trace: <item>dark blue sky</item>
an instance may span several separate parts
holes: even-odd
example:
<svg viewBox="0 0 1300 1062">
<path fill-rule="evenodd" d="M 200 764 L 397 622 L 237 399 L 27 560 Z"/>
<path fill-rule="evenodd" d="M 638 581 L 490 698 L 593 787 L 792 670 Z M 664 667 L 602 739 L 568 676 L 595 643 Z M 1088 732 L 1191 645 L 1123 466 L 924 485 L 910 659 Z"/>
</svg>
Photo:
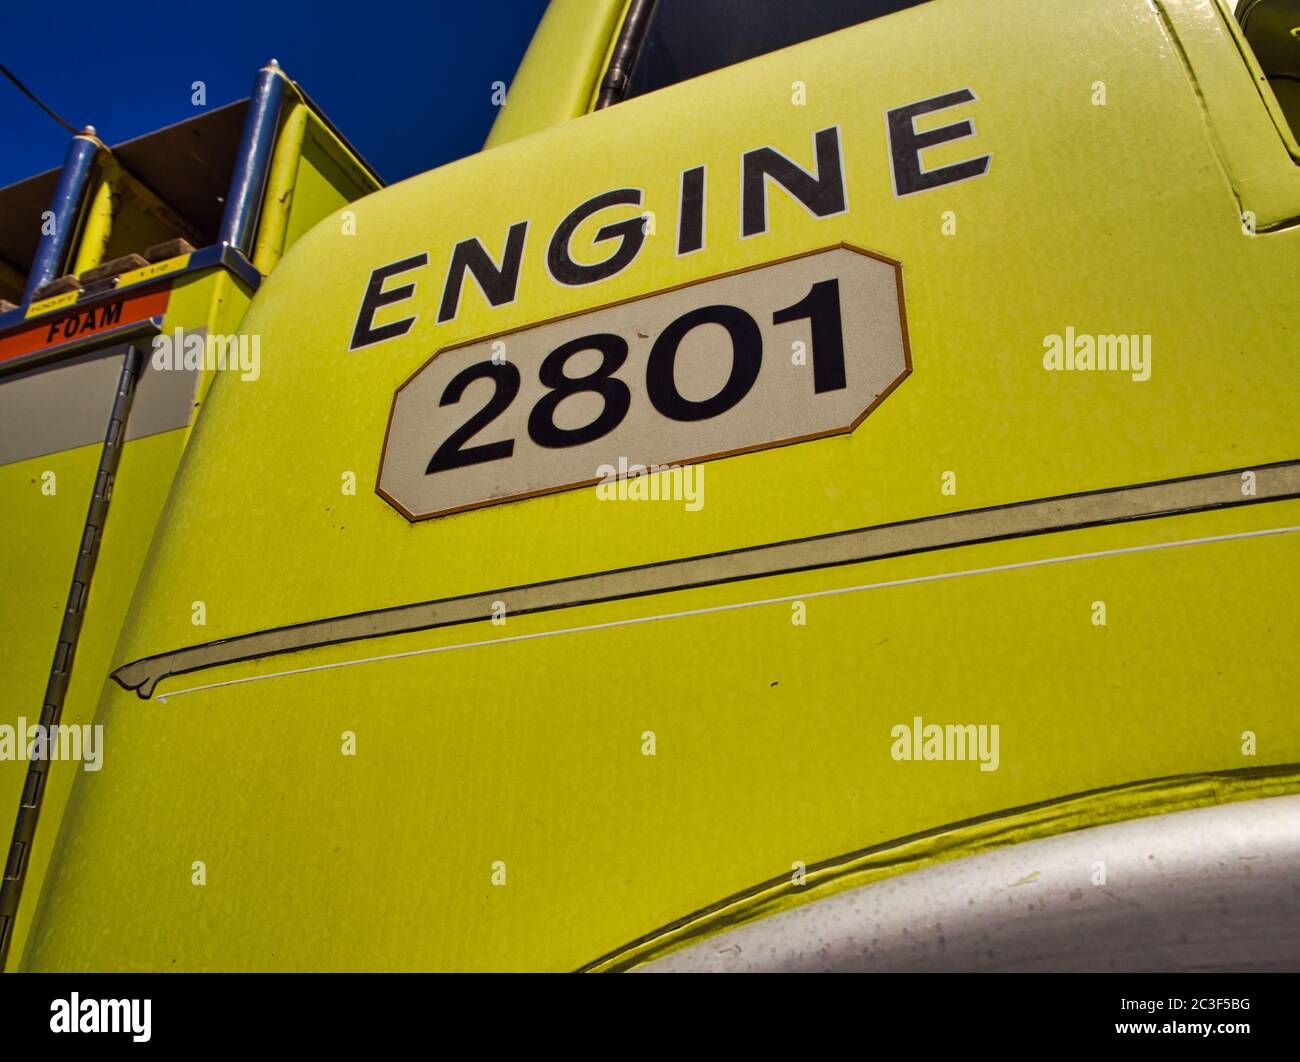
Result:
<svg viewBox="0 0 1300 1062">
<path fill-rule="evenodd" d="M 274 56 L 389 184 L 479 150 L 493 120 L 492 81 L 510 83 L 547 0 L 382 0 L 363 3 L 316 0 L 135 0 L 109 5 L 81 0 L 39 0 L 6 4 L 0 38 L 0 60 L 65 119 L 77 127 L 92 123 L 106 143 L 117 143 L 193 116 L 191 83 L 205 81 L 209 108 L 249 95 L 257 68 Z M 62 164 L 69 135 L 7 80 L 0 77 L 0 187 Z"/>
</svg>

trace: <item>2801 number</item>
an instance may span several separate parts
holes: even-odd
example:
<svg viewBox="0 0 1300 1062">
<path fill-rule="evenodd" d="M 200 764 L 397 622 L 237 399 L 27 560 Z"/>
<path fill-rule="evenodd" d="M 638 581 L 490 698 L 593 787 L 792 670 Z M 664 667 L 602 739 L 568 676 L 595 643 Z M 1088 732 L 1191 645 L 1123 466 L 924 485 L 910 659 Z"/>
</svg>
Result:
<svg viewBox="0 0 1300 1062">
<path fill-rule="evenodd" d="M 675 318 L 655 339 L 646 363 L 645 390 L 652 407 L 662 416 L 681 423 L 708 420 L 731 410 L 749 394 L 762 369 L 763 345 L 761 329 L 750 314 L 737 306 L 720 304 L 701 307 Z M 633 396 L 627 383 L 615 375 L 627 363 L 629 343 L 617 334 L 602 332 L 569 340 L 549 352 L 538 367 L 538 379 L 546 390 L 528 413 L 528 437 L 538 446 L 555 449 L 577 446 L 600 439 L 618 427 L 630 410 Z M 513 456 L 514 438 L 467 445 L 510 407 L 521 389 L 522 375 L 515 363 L 486 361 L 469 365 L 448 382 L 438 403 L 442 408 L 460 403 L 470 385 L 483 378 L 492 381 L 495 388 L 487 403 L 447 437 L 434 452 L 425 469 L 428 475 Z M 816 282 L 801 300 L 772 314 L 773 325 L 803 320 L 810 321 L 814 393 L 837 391 L 846 387 L 845 357 L 838 278 Z M 689 399 L 678 389 L 675 372 L 680 345 L 690 332 L 707 324 L 721 327 L 729 337 L 731 363 L 726 382 L 706 399 Z M 591 392 L 603 401 L 598 416 L 580 427 L 562 427 L 555 422 L 559 405 L 571 396 Z M 601 354 L 600 364 L 584 375 L 568 376 L 564 368 L 575 355 L 589 350 Z"/>
</svg>

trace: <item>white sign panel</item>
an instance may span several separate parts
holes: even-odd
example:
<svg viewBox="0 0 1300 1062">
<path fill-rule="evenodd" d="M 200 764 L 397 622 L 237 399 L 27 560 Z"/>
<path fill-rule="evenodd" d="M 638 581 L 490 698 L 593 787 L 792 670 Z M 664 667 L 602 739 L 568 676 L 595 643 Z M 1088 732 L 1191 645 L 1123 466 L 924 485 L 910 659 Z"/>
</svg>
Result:
<svg viewBox="0 0 1300 1062">
<path fill-rule="evenodd" d="M 898 263 L 845 245 L 687 285 L 440 351 L 395 394 L 377 491 L 410 519 L 415 520 L 592 484 L 605 479 L 608 469 L 682 465 L 850 431 L 911 371 Z"/>
</svg>

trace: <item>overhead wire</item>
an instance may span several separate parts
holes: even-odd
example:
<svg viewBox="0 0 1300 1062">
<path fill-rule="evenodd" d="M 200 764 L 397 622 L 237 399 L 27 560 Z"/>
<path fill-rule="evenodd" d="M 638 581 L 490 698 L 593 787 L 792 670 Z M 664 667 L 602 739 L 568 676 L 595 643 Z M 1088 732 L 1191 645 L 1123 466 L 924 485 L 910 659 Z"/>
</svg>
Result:
<svg viewBox="0 0 1300 1062">
<path fill-rule="evenodd" d="M 4 65 L 0 63 L 0 72 L 7 78 L 24 94 L 37 104 L 40 108 L 69 132 L 75 135 L 80 131 L 64 119 L 45 103 L 14 74 Z"/>
</svg>

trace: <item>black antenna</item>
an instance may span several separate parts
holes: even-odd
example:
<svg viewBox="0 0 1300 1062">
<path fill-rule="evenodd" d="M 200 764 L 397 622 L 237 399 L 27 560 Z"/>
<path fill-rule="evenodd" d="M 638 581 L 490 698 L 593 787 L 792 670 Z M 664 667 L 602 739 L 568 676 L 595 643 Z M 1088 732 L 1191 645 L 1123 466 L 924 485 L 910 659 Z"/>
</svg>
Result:
<svg viewBox="0 0 1300 1062">
<path fill-rule="evenodd" d="M 34 102 L 44 111 L 70 133 L 75 135 L 80 132 L 48 106 L 19 80 L 8 68 L 0 63 L 0 70 L 17 88 Z"/>
</svg>

